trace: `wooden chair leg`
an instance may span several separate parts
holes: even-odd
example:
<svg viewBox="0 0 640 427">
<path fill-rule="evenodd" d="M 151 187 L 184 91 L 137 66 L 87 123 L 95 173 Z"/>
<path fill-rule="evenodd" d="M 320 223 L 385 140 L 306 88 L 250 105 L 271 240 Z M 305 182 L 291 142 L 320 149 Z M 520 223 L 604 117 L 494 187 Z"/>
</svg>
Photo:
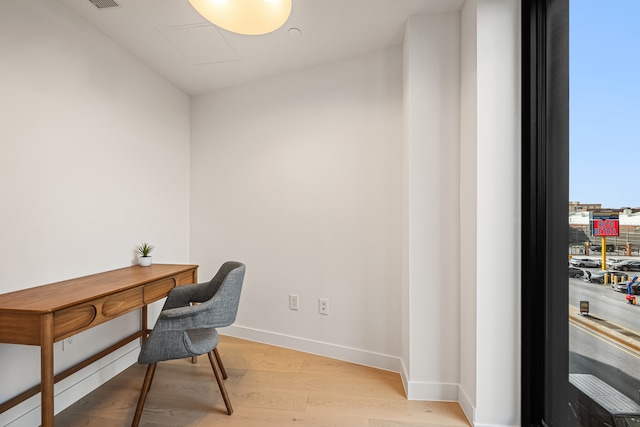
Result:
<svg viewBox="0 0 640 427">
<path fill-rule="evenodd" d="M 197 356 L 192 356 L 191 361 L 192 364 L 196 364 L 197 362 Z M 191 302 L 190 305 L 193 306 L 198 304 L 194 302 Z"/>
<path fill-rule="evenodd" d="M 136 409 L 134 417 L 132 423 L 132 427 L 138 427 L 145 401 L 151 385 L 154 375 L 157 363 L 153 363 L 148 365 L 145 377 Z"/>
<path fill-rule="evenodd" d="M 215 359 L 212 351 L 207 354 L 209 359 L 222 395 L 224 401 L 226 406 L 228 415 L 230 415 L 233 413 L 233 409 L 222 378 L 220 373 L 219 373 L 217 368 Z"/>
<path fill-rule="evenodd" d="M 228 377 L 217 348 L 216 346 L 213 351 L 218 365 L 222 374 L 223 378 L 226 380 Z"/>
</svg>

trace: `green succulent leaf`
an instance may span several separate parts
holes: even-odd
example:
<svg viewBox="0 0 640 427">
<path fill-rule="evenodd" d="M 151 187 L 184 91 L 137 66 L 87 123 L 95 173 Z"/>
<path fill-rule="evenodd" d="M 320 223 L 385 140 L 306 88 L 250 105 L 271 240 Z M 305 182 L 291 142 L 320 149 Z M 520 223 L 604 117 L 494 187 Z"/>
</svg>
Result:
<svg viewBox="0 0 640 427">
<path fill-rule="evenodd" d="M 149 256 L 150 252 L 154 249 L 154 246 L 147 243 L 142 243 L 141 245 L 137 246 L 137 251 L 144 257 Z"/>
</svg>

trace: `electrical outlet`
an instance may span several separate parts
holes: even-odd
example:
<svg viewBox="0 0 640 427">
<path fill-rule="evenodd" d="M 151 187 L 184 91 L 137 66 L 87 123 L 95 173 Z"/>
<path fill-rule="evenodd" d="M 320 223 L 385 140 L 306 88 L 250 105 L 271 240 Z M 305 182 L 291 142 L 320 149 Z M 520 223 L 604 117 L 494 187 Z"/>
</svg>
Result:
<svg viewBox="0 0 640 427">
<path fill-rule="evenodd" d="M 299 310 L 299 300 L 298 295 L 290 294 L 289 297 L 289 309 L 292 310 Z"/>
<path fill-rule="evenodd" d="M 75 341 L 75 337 L 73 336 L 63 339 L 62 342 L 62 351 L 74 345 Z"/>
<path fill-rule="evenodd" d="M 318 309 L 320 314 L 327 315 L 329 314 L 329 300 L 325 298 L 320 298 L 319 300 Z"/>
</svg>

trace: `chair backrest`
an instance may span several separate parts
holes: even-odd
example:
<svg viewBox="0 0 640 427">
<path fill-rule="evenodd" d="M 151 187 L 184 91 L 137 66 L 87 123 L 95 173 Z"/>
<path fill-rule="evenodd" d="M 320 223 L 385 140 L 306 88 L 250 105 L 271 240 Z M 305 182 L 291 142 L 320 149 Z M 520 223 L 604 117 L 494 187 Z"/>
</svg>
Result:
<svg viewBox="0 0 640 427">
<path fill-rule="evenodd" d="M 199 283 L 196 288 L 190 289 L 188 293 L 189 297 L 189 302 L 203 303 L 212 299 L 216 294 L 229 274 L 236 269 L 240 267 L 244 267 L 244 264 L 234 261 L 224 262 L 215 275 L 210 281 Z M 184 305 L 186 301 L 178 300 L 174 302 L 172 300 L 165 308 L 172 308 L 176 306 Z"/>
<path fill-rule="evenodd" d="M 212 299 L 204 304 L 210 303 L 215 306 L 212 312 L 214 324 L 218 327 L 230 326 L 236 319 L 246 266 L 240 262 L 228 261 L 221 266 L 218 272 L 210 282 L 207 292 L 213 292 Z"/>
</svg>

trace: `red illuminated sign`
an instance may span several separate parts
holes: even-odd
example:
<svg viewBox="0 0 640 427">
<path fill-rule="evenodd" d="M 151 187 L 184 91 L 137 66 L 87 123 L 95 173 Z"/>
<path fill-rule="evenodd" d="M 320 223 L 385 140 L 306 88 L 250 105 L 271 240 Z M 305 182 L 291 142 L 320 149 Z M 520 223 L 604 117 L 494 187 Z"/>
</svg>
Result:
<svg viewBox="0 0 640 427">
<path fill-rule="evenodd" d="M 608 219 L 606 220 L 593 220 L 593 236 L 619 236 L 619 220 Z"/>
<path fill-rule="evenodd" d="M 590 212 L 591 232 L 593 236 L 607 237 L 608 236 L 619 236 L 619 213 L 608 210 L 602 210 L 600 211 L 594 211 Z"/>
</svg>

